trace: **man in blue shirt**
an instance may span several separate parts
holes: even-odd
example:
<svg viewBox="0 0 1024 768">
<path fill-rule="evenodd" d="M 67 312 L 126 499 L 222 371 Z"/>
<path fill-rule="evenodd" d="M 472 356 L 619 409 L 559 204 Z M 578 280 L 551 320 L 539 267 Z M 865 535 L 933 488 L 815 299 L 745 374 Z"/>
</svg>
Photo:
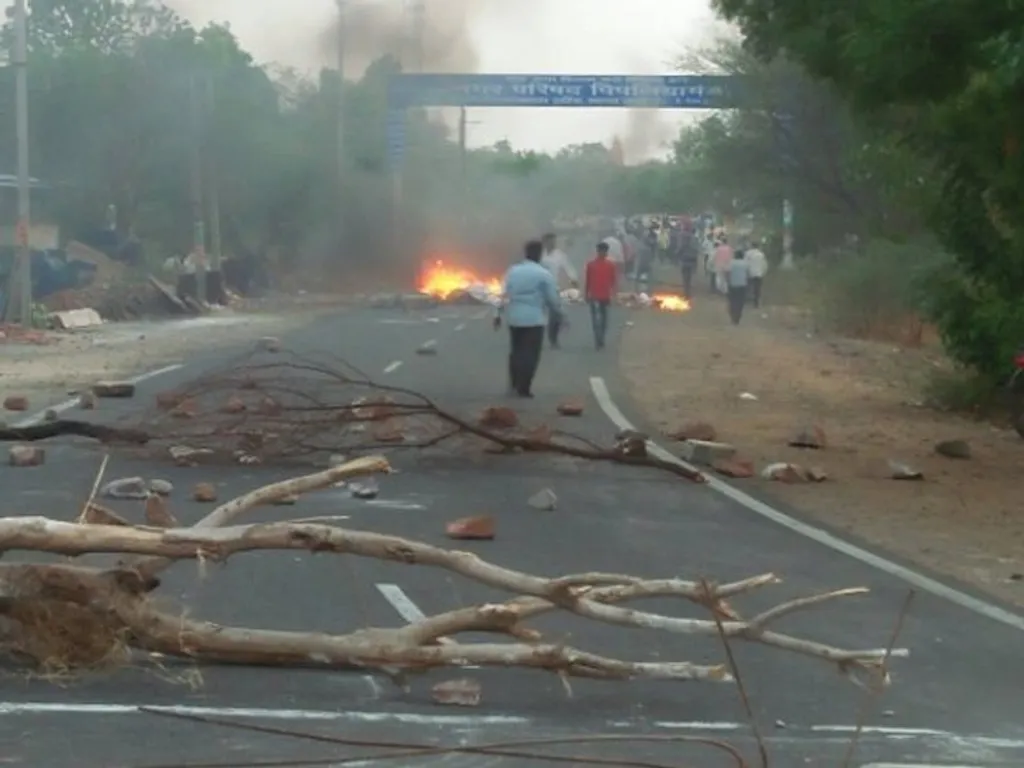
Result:
<svg viewBox="0 0 1024 768">
<path fill-rule="evenodd" d="M 539 364 L 545 331 L 550 316 L 562 318 L 562 310 L 557 283 L 551 272 L 540 264 L 545 248 L 540 240 L 530 240 L 524 247 L 525 259 L 511 267 L 505 276 L 503 291 L 503 306 L 499 307 L 494 322 L 495 329 L 500 328 L 503 313 L 510 333 L 509 374 L 510 387 L 513 393 L 525 398 L 533 397 L 531 387 Z"/>
</svg>

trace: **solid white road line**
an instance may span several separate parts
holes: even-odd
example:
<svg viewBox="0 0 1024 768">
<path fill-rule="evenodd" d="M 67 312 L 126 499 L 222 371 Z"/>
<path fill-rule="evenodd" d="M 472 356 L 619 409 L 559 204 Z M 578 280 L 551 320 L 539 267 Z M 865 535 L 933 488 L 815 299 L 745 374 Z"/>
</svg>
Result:
<svg viewBox="0 0 1024 768">
<path fill-rule="evenodd" d="M 397 360 L 388 364 L 383 370 L 383 374 L 389 374 L 393 372 L 403 365 L 402 361 Z"/>
<path fill-rule="evenodd" d="M 967 594 L 844 540 L 824 530 L 798 520 L 745 493 L 715 477 L 708 475 L 708 486 L 753 512 L 796 533 L 906 582 L 914 587 L 944 599 L 992 620 L 1024 632 L 1024 617 Z M 602 377 L 592 376 L 589 381 L 595 398 L 607 417 L 620 429 L 636 430 L 632 424 L 615 404 Z M 672 454 L 652 441 L 648 441 L 648 451 L 659 458 L 693 470 L 698 469 Z"/>
<path fill-rule="evenodd" d="M 79 397 L 69 399 L 43 410 L 37 412 L 15 423 L 15 428 L 22 428 L 34 425 L 42 421 L 49 410 L 58 414 L 63 413 L 77 406 L 79 402 Z M 136 385 L 150 379 L 181 369 L 185 364 L 173 364 L 123 380 Z"/>
</svg>

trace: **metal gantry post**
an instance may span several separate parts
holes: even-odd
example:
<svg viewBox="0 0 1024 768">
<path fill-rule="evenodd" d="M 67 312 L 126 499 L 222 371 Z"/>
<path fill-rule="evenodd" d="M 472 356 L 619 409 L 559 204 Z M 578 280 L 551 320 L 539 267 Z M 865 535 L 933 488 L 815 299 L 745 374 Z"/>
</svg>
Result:
<svg viewBox="0 0 1024 768">
<path fill-rule="evenodd" d="M 27 67 L 28 62 L 27 27 L 27 0 L 16 0 L 14 10 L 15 41 L 14 64 L 16 71 L 16 122 L 17 144 L 17 205 L 18 209 L 17 234 L 18 246 L 17 273 L 19 278 L 18 297 L 21 322 L 25 328 L 32 326 L 32 276 L 30 230 L 30 213 L 31 179 L 29 173 L 29 129 Z M 9 301 L 13 300 L 14 284 L 9 286 Z"/>
</svg>

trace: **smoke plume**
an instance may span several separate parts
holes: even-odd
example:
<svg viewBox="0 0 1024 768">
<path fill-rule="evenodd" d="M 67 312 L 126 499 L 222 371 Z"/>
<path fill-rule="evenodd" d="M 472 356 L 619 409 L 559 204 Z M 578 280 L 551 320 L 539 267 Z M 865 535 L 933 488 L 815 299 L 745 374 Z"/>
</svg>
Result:
<svg viewBox="0 0 1024 768">
<path fill-rule="evenodd" d="M 638 109 L 629 110 L 625 131 L 616 137 L 621 144 L 624 163 L 634 164 L 646 161 L 661 153 L 675 137 L 678 128 L 669 123 L 664 113 L 654 109 Z"/>
</svg>

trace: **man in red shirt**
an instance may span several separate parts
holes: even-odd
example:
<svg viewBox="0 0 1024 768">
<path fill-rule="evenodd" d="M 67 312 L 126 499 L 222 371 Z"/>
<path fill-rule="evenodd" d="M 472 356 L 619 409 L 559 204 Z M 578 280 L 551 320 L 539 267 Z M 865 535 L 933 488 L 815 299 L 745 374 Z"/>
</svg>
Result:
<svg viewBox="0 0 1024 768">
<path fill-rule="evenodd" d="M 609 307 L 615 295 L 617 282 L 617 269 L 615 263 L 609 259 L 609 245 L 603 241 L 598 244 L 596 257 L 587 263 L 585 273 L 584 297 L 589 305 L 596 348 L 603 349 L 605 345 Z"/>
</svg>

